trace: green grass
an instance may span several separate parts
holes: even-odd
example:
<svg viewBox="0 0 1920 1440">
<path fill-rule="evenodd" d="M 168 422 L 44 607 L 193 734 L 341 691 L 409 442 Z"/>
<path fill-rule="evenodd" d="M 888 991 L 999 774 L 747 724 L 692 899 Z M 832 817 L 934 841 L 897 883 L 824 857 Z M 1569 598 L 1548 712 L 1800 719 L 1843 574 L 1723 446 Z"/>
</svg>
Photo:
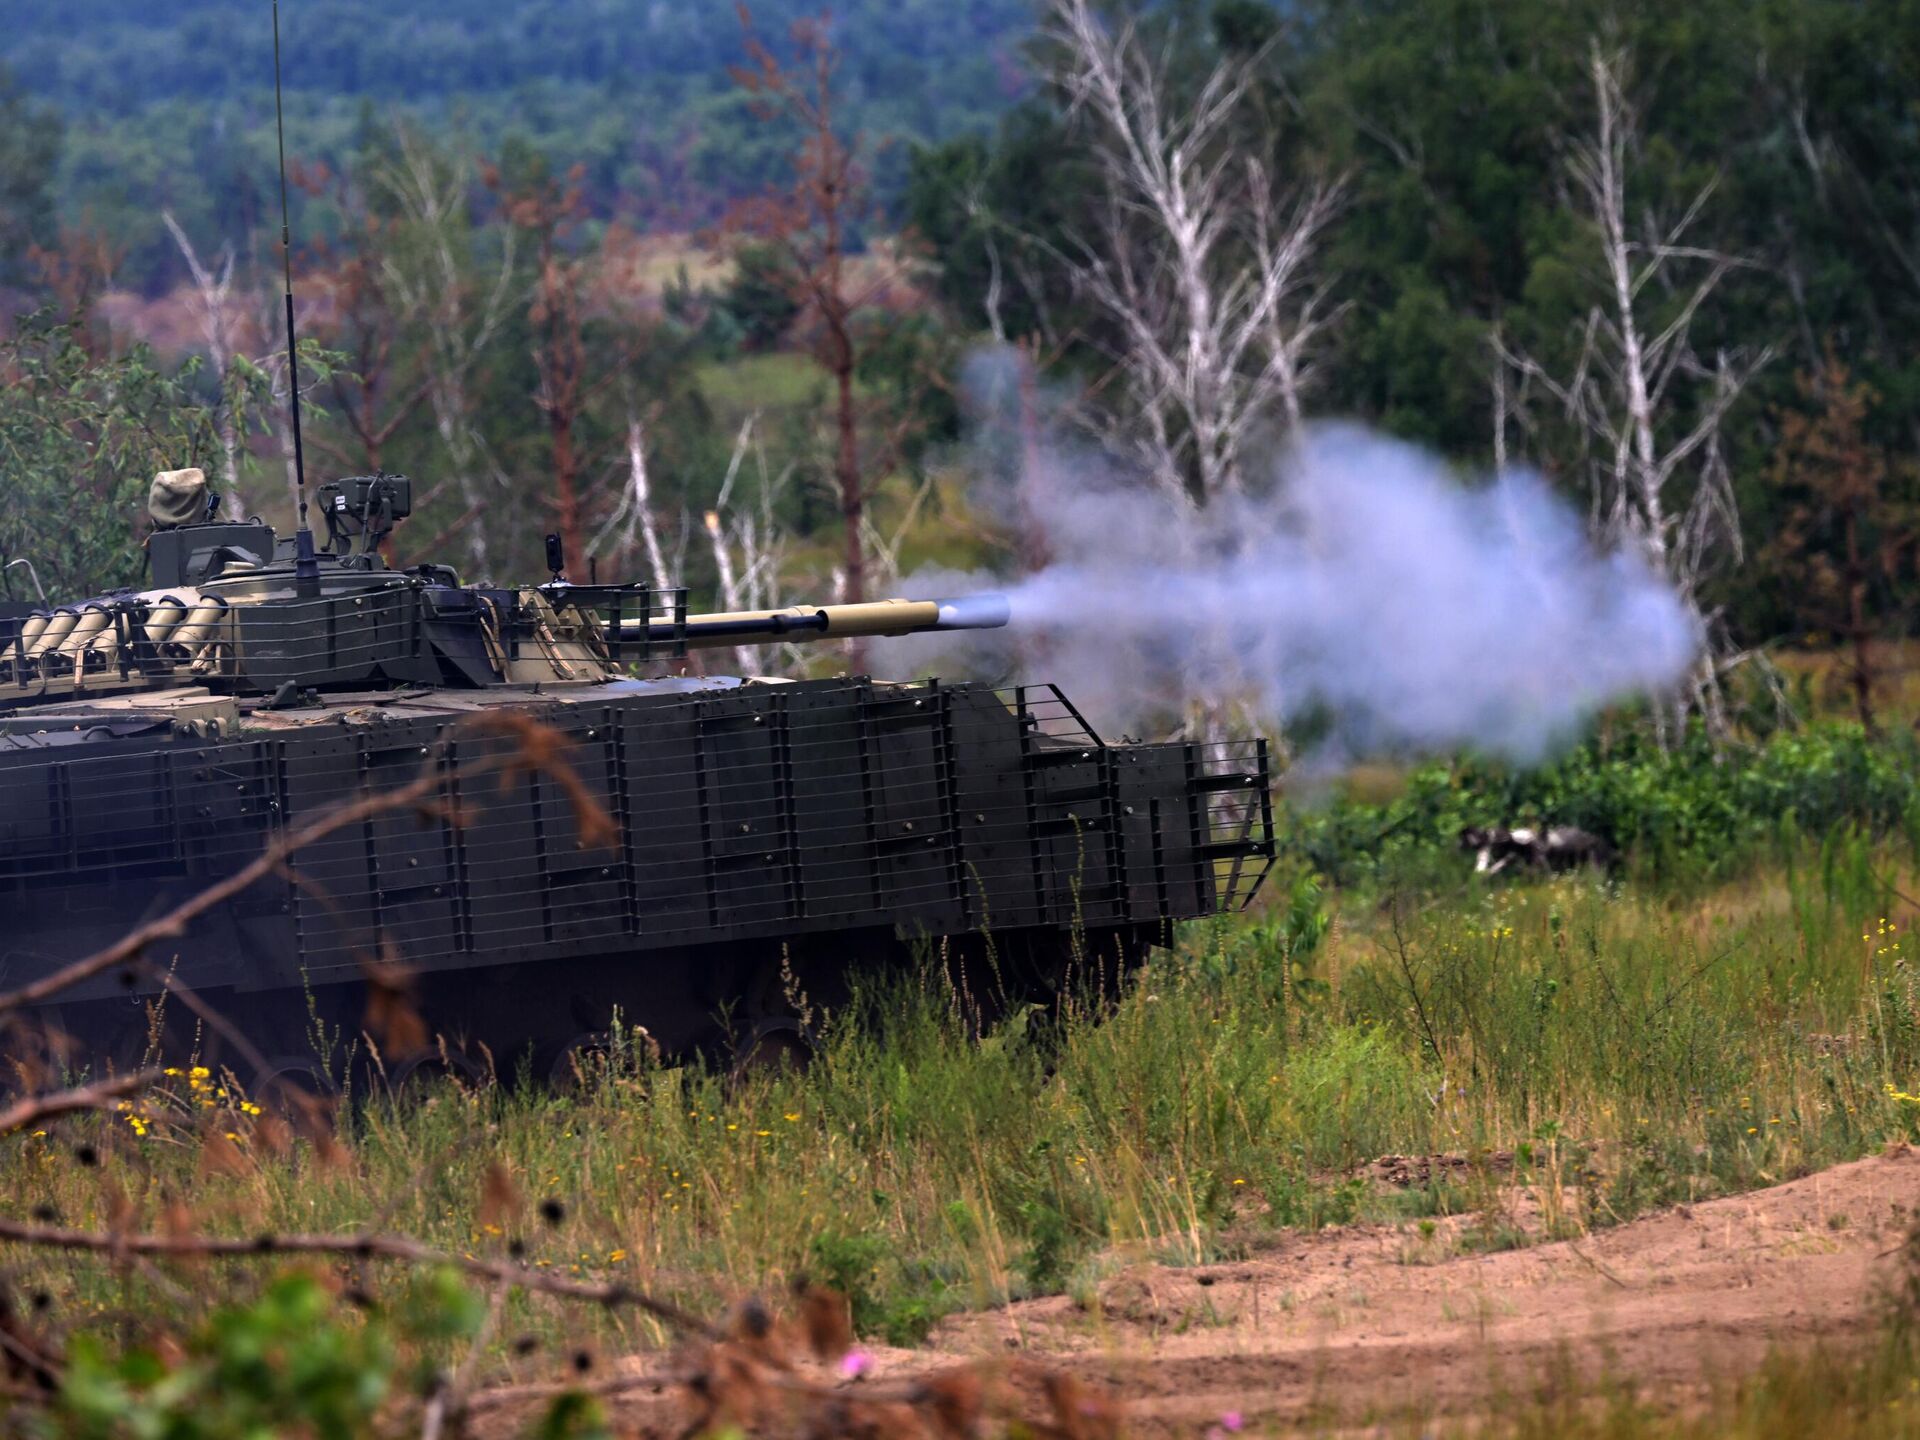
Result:
<svg viewBox="0 0 1920 1440">
<path fill-rule="evenodd" d="M 824 1048 L 812 1068 L 735 1085 L 694 1066 L 659 1069 L 634 1048 L 565 1099 L 516 1080 L 349 1108 L 337 1145 L 282 1145 L 210 1075 L 187 1074 L 131 1116 L 66 1121 L 9 1141 L 0 1168 L 0 1209 L 93 1228 L 190 1226 L 215 1233 L 386 1228 L 470 1255 L 516 1255 L 563 1275 L 622 1278 L 712 1314 L 745 1292 L 778 1295 L 802 1273 L 845 1292 L 862 1334 L 911 1345 L 952 1310 L 1092 1286 L 1119 1255 L 1190 1264 L 1258 1247 L 1263 1231 L 1473 1211 L 1462 1245 L 1504 1248 L 1530 1238 L 1505 1222 L 1491 1165 L 1401 1192 L 1385 1192 L 1356 1173 L 1382 1153 L 1513 1154 L 1515 1177 L 1541 1199 L 1548 1233 L 1575 1234 L 1666 1204 L 1775 1182 L 1920 1133 L 1920 987 L 1911 959 L 1912 867 L 1905 847 L 1848 834 L 1718 886 L 1614 885 L 1592 878 L 1328 898 L 1306 877 L 1276 888 L 1260 915 L 1189 929 L 1109 1003 L 1019 1013 L 984 1035 L 936 952 L 823 1023 Z M 105 1422 L 67 1434 L 127 1434 L 167 1345 L 197 1359 L 179 1394 L 237 1394 L 236 1423 L 296 1402 L 249 1357 L 259 1334 L 314 1361 L 336 1406 L 379 1406 L 356 1374 L 407 1385 L 471 1347 L 485 1303 L 445 1277 L 384 1266 L 318 1265 L 319 1292 L 244 1261 L 145 1267 L 21 1251 L 8 1256 L 10 1292 L 44 1297 L 43 1319 L 84 1362 L 74 1375 Z M 1913 1420 L 1911 1345 L 1903 1360 L 1783 1356 L 1757 1378 L 1729 1377 L 1710 1432 L 1615 1393 L 1501 1408 L 1512 1435 L 1784 1434 L 1782 1415 L 1832 1434 L 1891 1435 Z M 486 1338 L 488 1373 L 551 1376 L 555 1353 L 617 1353 L 667 1340 L 654 1322 L 518 1293 Z M 211 1331 L 194 1328 L 210 1295 L 235 1304 Z M 514 1204 L 487 1177 L 496 1166 L 512 1178 Z"/>
<path fill-rule="evenodd" d="M 698 374 L 698 386 L 722 428 L 737 428 L 741 421 L 756 411 L 775 416 L 819 408 L 829 389 L 829 377 L 808 356 L 786 353 L 766 353 L 703 365 Z"/>
<path fill-rule="evenodd" d="M 1261 1228 L 1472 1207 L 1472 1194 L 1445 1185 L 1385 1198 L 1351 1175 L 1382 1153 L 1515 1151 L 1519 1176 L 1552 1198 L 1552 1223 L 1566 1231 L 1611 1224 L 1653 1206 L 1774 1182 L 1915 1134 L 1920 1086 L 1920 999 L 1905 932 L 1911 910 L 1875 885 L 1803 864 L 1679 900 L 1577 880 L 1466 892 L 1440 901 L 1351 902 L 1327 925 L 1311 886 L 1262 918 L 1188 930 L 1178 950 L 1148 965 L 1108 1014 L 1075 1007 L 1055 1024 L 1027 1014 L 978 1039 L 936 956 L 827 1022 L 824 1052 L 812 1069 L 735 1088 L 701 1070 L 616 1063 L 576 1100 L 521 1086 L 439 1091 L 424 1103 L 370 1102 L 347 1117 L 338 1154 L 272 1153 L 250 1118 L 196 1108 L 192 1091 L 145 1126 L 71 1121 L 9 1142 L 0 1207 L 98 1227 L 114 1212 L 151 1226 L 175 1203 L 214 1232 L 387 1226 L 472 1254 L 503 1254 L 517 1241 L 536 1264 L 570 1274 L 622 1276 L 705 1308 L 812 1273 L 846 1287 L 869 1334 L 911 1343 L 946 1311 L 1069 1288 L 1077 1270 L 1116 1249 L 1190 1263 L 1230 1249 Z M 14 1254 L 18 1286 L 45 1291 L 62 1323 L 86 1326 L 179 1307 L 163 1276 L 87 1261 Z M 516 1299 L 507 1329 L 559 1342 L 582 1322 L 549 1300 Z M 481 1217 L 485 1172 L 505 1166 L 523 1199 L 517 1214 Z M 639 1346 L 663 1338 L 648 1322 L 600 1315 L 598 1343 Z M 1890 853 L 1868 868 L 1915 893 Z"/>
<path fill-rule="evenodd" d="M 1458 837 L 1463 825 L 1569 823 L 1596 831 L 1623 849 L 1633 877 L 1670 892 L 1683 886 L 1698 890 L 1740 879 L 1763 863 L 1810 858 L 1822 867 L 1855 866 L 1882 839 L 1900 840 L 1920 852 L 1920 742 L 1908 730 L 1870 736 L 1853 723 L 1826 721 L 1719 746 L 1697 730 L 1666 750 L 1632 728 L 1610 737 L 1606 727 L 1544 765 L 1526 770 L 1471 756 L 1427 761 L 1402 772 L 1375 764 L 1345 778 L 1332 798 L 1317 793 L 1290 809 L 1280 833 L 1288 855 L 1349 887 L 1417 883 L 1442 886 L 1458 873 Z"/>
<path fill-rule="evenodd" d="M 1683 1411 L 1638 1397 L 1624 1382 L 1594 1396 L 1589 1389 L 1572 1383 L 1559 1395 L 1514 1398 L 1491 1417 L 1442 1425 L 1429 1421 L 1405 1426 L 1403 1433 L 1426 1440 L 1646 1440 L 1908 1440 L 1920 1433 L 1920 1357 L 1910 1336 L 1886 1339 L 1869 1357 L 1817 1348 L 1810 1353 L 1775 1352 L 1755 1375 L 1726 1376 L 1709 1398 Z"/>
</svg>

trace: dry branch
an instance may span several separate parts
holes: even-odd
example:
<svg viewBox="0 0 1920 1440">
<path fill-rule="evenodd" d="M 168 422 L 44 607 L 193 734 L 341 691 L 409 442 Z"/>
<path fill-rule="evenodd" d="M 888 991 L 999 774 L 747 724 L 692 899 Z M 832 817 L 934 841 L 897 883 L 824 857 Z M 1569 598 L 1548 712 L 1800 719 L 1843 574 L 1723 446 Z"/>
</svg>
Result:
<svg viewBox="0 0 1920 1440">
<path fill-rule="evenodd" d="M 183 937 L 192 921 L 276 872 L 297 851 L 340 830 L 393 810 L 418 803 L 444 782 L 437 769 L 431 767 L 399 790 L 363 798 L 322 814 L 271 841 L 259 856 L 235 873 L 198 892 L 166 914 L 140 926 L 107 947 L 0 996 L 0 1016 L 46 1000 L 104 972 L 136 962 L 156 942 Z"/>
<path fill-rule="evenodd" d="M 1499 366 L 1496 449 L 1504 456 L 1509 408 L 1524 434 L 1535 428 L 1523 397 L 1536 384 L 1559 410 L 1579 450 L 1601 539 L 1638 550 L 1695 613 L 1703 640 L 1710 639 L 1711 617 L 1701 612 L 1701 587 L 1719 563 L 1741 559 L 1741 535 L 1733 483 L 1720 432 L 1729 412 L 1773 353 L 1720 350 L 1709 359 L 1697 353 L 1691 336 L 1697 316 L 1725 279 L 1751 262 L 1692 239 L 1717 187 L 1717 179 L 1703 185 L 1672 222 L 1632 222 L 1630 190 L 1642 143 L 1639 117 L 1627 94 L 1629 57 L 1594 44 L 1589 59 L 1594 114 L 1592 131 L 1576 142 L 1567 166 L 1575 204 L 1598 238 L 1601 299 L 1584 317 L 1571 373 L 1560 374 L 1494 335 Z M 1710 654 L 1695 681 L 1710 722 L 1717 714 L 1717 669 Z M 1521 387 L 1510 396 L 1508 377 Z"/>
<path fill-rule="evenodd" d="M 147 1069 L 120 1076 L 116 1076 L 49 1094 L 22 1099 L 0 1110 L 0 1135 L 9 1134 L 66 1114 L 103 1109 L 115 1101 L 140 1091 L 157 1082 L 163 1072 L 156 1069 Z"/>
<path fill-rule="evenodd" d="M 401 1236 L 270 1232 L 247 1238 L 110 1233 L 22 1223 L 0 1216 L 0 1240 L 50 1249 L 148 1257 L 257 1258 L 293 1255 L 332 1255 L 350 1259 L 390 1259 L 418 1265 L 442 1266 L 526 1290 L 609 1307 L 640 1309 L 685 1333 L 710 1339 L 720 1339 L 720 1332 L 708 1322 L 678 1306 L 620 1282 L 590 1282 L 567 1279 L 516 1262 L 488 1260 L 450 1253 Z"/>
</svg>

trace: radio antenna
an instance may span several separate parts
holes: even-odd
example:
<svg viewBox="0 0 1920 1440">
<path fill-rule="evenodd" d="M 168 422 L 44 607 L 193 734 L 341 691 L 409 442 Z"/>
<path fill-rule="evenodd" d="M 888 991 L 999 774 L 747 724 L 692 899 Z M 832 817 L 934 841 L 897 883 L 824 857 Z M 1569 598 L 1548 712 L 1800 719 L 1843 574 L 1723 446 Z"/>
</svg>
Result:
<svg viewBox="0 0 1920 1440">
<path fill-rule="evenodd" d="M 291 244 L 281 76 L 281 55 L 278 0 L 273 0 L 272 11 L 277 138 L 282 209 L 282 234 L 285 318 L 288 376 L 298 518 L 296 535 L 295 570 L 297 590 L 304 595 L 318 592 L 318 564 L 309 523 L 300 417 L 300 394 L 291 267 Z"/>
</svg>

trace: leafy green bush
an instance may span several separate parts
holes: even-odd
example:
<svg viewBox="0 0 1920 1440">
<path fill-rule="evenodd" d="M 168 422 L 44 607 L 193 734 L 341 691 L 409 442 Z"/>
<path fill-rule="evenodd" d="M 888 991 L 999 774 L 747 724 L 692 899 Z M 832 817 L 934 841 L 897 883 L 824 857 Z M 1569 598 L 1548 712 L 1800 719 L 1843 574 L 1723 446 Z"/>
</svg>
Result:
<svg viewBox="0 0 1920 1440">
<path fill-rule="evenodd" d="M 1620 846 L 1637 872 L 1668 880 L 1703 880 L 1731 876 L 1761 855 L 1789 853 L 1801 837 L 1824 838 L 1845 827 L 1920 843 L 1920 747 L 1909 733 L 1873 738 L 1855 724 L 1829 723 L 1772 736 L 1751 747 L 1715 747 L 1697 730 L 1667 751 L 1636 732 L 1623 739 L 1594 738 L 1537 770 L 1516 770 L 1478 758 L 1432 761 L 1411 770 L 1399 795 L 1380 804 L 1342 797 L 1322 806 L 1293 805 L 1279 829 L 1288 857 L 1339 883 L 1402 880 L 1433 874 L 1443 861 L 1451 879 L 1459 830 L 1468 825 L 1556 822 L 1590 829 Z"/>
<path fill-rule="evenodd" d="M 311 1274 L 289 1273 L 277 1278 L 254 1303 L 219 1309 L 189 1341 L 182 1356 L 170 1359 L 158 1346 L 133 1346 L 112 1354 L 95 1336 L 76 1337 L 58 1403 L 47 1419 L 52 1434 L 73 1440 L 134 1436 L 166 1440 L 252 1440 L 258 1436 L 302 1431 L 327 1440 L 348 1440 L 369 1431 L 394 1379 L 395 1359 L 385 1327 L 338 1314 L 326 1289 Z"/>
</svg>

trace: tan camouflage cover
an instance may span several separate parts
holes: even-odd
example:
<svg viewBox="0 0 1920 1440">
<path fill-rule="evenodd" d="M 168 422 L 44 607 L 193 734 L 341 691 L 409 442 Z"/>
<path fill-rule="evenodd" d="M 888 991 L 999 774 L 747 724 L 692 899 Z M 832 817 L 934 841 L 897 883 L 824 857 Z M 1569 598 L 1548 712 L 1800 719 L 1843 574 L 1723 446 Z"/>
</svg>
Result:
<svg viewBox="0 0 1920 1440">
<path fill-rule="evenodd" d="M 197 467 L 157 473 L 150 490 L 148 507 L 153 523 L 159 528 L 172 528 L 195 522 L 205 515 L 207 484 L 203 471 Z"/>
</svg>

